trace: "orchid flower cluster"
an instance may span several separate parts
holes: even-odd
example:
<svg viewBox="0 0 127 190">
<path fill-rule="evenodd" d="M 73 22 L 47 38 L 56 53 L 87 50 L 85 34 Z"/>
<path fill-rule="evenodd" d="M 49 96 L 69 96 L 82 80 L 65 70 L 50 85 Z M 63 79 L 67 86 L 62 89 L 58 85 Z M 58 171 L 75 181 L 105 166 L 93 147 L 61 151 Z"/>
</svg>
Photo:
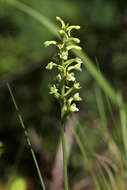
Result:
<svg viewBox="0 0 127 190">
<path fill-rule="evenodd" d="M 82 61 L 79 57 L 73 58 L 69 58 L 69 53 L 70 49 L 81 50 L 81 47 L 75 44 L 81 43 L 79 39 L 71 36 L 71 31 L 74 29 L 79 30 L 81 26 L 75 25 L 68 26 L 70 25 L 65 23 L 60 17 L 56 17 L 56 18 L 61 24 L 62 25 L 60 31 L 59 29 L 59 34 L 61 38 L 61 42 L 53 41 L 45 41 L 44 43 L 45 47 L 49 46 L 50 45 L 54 45 L 58 48 L 59 52 L 57 55 L 58 55 L 58 63 L 57 61 L 48 63 L 48 64 L 45 69 L 51 70 L 55 67 L 58 71 L 58 74 L 56 78 L 57 83 L 51 86 L 50 90 L 50 94 L 54 95 L 59 101 L 61 106 L 63 115 L 68 114 L 72 112 L 80 111 L 74 102 L 82 100 L 78 92 L 75 92 L 81 88 L 79 82 L 76 81 L 75 73 L 73 72 L 74 70 L 78 71 L 82 71 L 81 67 Z"/>
</svg>

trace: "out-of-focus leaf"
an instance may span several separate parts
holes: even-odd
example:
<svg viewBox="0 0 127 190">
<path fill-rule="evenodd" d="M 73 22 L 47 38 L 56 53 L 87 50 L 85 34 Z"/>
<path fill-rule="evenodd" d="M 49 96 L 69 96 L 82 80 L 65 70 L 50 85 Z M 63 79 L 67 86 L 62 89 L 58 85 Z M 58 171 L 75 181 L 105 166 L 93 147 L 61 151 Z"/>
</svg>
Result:
<svg viewBox="0 0 127 190">
<path fill-rule="evenodd" d="M 26 182 L 24 178 L 20 177 L 16 177 L 18 178 L 14 178 L 16 179 L 12 181 L 13 182 L 8 184 L 10 185 L 7 185 L 7 188 L 6 186 L 4 190 L 26 190 L 27 188 Z"/>
</svg>

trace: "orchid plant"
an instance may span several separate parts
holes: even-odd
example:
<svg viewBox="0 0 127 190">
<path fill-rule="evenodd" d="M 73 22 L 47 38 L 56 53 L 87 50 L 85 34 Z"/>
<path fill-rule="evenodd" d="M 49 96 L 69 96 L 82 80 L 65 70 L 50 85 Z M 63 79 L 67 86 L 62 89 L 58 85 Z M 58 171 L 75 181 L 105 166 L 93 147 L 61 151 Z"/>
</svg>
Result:
<svg viewBox="0 0 127 190">
<path fill-rule="evenodd" d="M 66 147 L 66 142 L 65 129 L 67 118 L 69 117 L 70 113 L 79 111 L 79 109 L 76 104 L 75 102 L 77 101 L 81 101 L 82 99 L 79 94 L 78 90 L 81 88 L 79 82 L 77 82 L 76 77 L 74 71 L 82 71 L 81 67 L 82 61 L 79 57 L 71 58 L 69 52 L 73 49 L 81 51 L 81 47 L 78 45 L 81 41 L 77 38 L 73 37 L 71 33 L 73 29 L 79 30 L 80 26 L 76 25 L 72 25 L 66 24 L 65 23 L 60 17 L 56 17 L 56 18 L 61 24 L 61 28 L 58 32 L 61 40 L 60 42 L 54 41 L 45 41 L 44 43 L 45 47 L 52 45 L 55 45 L 58 49 L 58 54 L 57 52 L 58 60 L 54 62 L 52 60 L 51 62 L 47 64 L 46 69 L 50 70 L 55 69 L 57 69 L 58 73 L 56 77 L 56 83 L 51 86 L 50 90 L 50 94 L 52 94 L 59 101 L 61 108 L 61 125 L 62 125 L 61 129 L 62 133 L 63 161 L 63 168 L 64 178 L 65 190 L 68 190 L 68 185 L 67 168 Z"/>
</svg>

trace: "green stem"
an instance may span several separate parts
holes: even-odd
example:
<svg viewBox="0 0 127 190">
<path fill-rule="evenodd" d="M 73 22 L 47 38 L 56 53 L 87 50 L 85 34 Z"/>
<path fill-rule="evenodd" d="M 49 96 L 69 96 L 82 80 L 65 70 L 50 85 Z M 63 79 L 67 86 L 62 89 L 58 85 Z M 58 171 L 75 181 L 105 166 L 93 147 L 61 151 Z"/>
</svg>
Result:
<svg viewBox="0 0 127 190">
<path fill-rule="evenodd" d="M 66 190 L 70 189 L 68 187 L 68 181 L 67 166 L 67 158 L 66 143 L 66 135 L 65 131 L 66 125 L 66 119 L 64 109 L 65 104 L 65 100 L 64 98 L 61 108 L 61 129 L 62 143 L 63 159 L 63 168 L 64 184 L 64 189 Z M 62 83 L 62 87 L 61 92 L 62 96 L 64 96 L 65 90 L 65 79 L 63 79 Z"/>
<path fill-rule="evenodd" d="M 32 147 L 30 140 L 29 135 L 24 124 L 22 117 L 19 111 L 19 109 L 14 96 L 10 86 L 7 82 L 7 86 L 11 97 L 14 105 L 17 112 L 20 123 L 22 127 L 23 128 L 27 143 L 30 149 L 33 159 L 34 163 L 36 167 L 37 171 L 41 184 L 43 190 L 47 190 L 46 189 L 43 178 L 42 177 L 38 163 L 36 158 L 35 153 Z"/>
<path fill-rule="evenodd" d="M 74 87 L 70 88 L 64 95 L 64 97 L 68 96 L 74 89 Z"/>
<path fill-rule="evenodd" d="M 62 139 L 62 144 L 63 158 L 63 168 L 64 182 L 64 186 L 65 190 L 66 190 L 70 189 L 68 187 L 68 182 L 67 167 L 67 158 L 66 143 L 66 139 L 65 126 L 65 122 L 63 119 L 61 123 L 62 123 L 62 127 L 61 125 L 62 129 L 61 128 Z"/>
</svg>

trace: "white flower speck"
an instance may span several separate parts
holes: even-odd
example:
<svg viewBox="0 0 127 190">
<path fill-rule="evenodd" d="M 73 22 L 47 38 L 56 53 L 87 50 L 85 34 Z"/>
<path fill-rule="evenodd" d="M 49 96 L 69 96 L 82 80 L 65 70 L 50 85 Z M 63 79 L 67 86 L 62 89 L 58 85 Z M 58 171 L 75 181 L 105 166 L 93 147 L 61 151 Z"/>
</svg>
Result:
<svg viewBox="0 0 127 190">
<path fill-rule="evenodd" d="M 79 111 L 79 109 L 77 108 L 75 103 L 73 103 L 70 107 L 70 111 L 72 112 Z"/>
<path fill-rule="evenodd" d="M 80 83 L 75 83 L 74 86 L 75 89 L 80 89 L 81 87 L 80 88 Z"/>
<path fill-rule="evenodd" d="M 81 67 L 81 63 L 77 63 L 79 64 L 74 65 L 74 69 L 77 70 L 82 71 Z"/>
<path fill-rule="evenodd" d="M 76 62 L 79 63 L 83 63 L 81 59 L 78 57 L 76 57 Z"/>
<path fill-rule="evenodd" d="M 74 73 L 67 73 L 67 75 L 66 79 L 69 81 L 75 81 Z"/>
<path fill-rule="evenodd" d="M 54 64 L 55 63 L 51 62 L 47 64 L 49 65 L 46 66 L 46 69 L 51 70 L 52 70 L 52 69 L 54 65 Z"/>
<path fill-rule="evenodd" d="M 50 94 L 55 94 L 59 91 L 58 90 L 54 84 L 50 89 Z"/>
<path fill-rule="evenodd" d="M 68 58 L 68 51 L 63 51 L 62 54 L 59 54 L 61 59 L 67 60 Z"/>
<path fill-rule="evenodd" d="M 57 77 L 58 81 L 61 81 L 62 78 L 60 74 L 58 74 Z"/>
</svg>

